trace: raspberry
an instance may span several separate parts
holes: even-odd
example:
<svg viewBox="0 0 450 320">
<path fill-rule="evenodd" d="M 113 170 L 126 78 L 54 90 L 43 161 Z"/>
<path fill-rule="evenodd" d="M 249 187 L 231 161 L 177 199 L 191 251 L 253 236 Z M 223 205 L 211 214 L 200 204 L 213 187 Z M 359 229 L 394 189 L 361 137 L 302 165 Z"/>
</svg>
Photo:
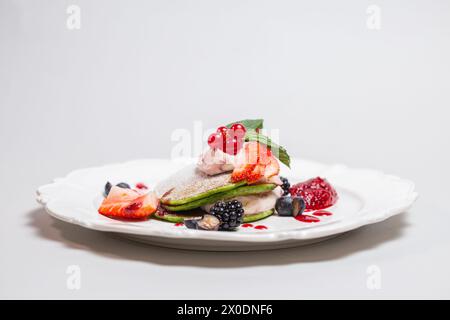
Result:
<svg viewBox="0 0 450 320">
<path fill-rule="evenodd" d="M 304 199 L 306 206 L 306 211 L 309 211 L 323 209 L 331 206 L 335 204 L 338 198 L 338 195 L 336 191 L 327 180 L 319 177 L 318 177 L 293 185 L 289 190 L 292 196 L 300 196 Z"/>
</svg>

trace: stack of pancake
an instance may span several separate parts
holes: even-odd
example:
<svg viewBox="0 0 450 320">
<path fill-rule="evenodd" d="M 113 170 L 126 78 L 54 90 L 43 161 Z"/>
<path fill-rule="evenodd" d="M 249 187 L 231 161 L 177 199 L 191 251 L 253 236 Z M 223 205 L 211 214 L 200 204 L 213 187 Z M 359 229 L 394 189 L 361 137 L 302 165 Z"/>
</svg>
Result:
<svg viewBox="0 0 450 320">
<path fill-rule="evenodd" d="M 228 172 L 210 176 L 202 172 L 194 165 L 190 165 L 160 183 L 156 186 L 155 191 L 161 200 L 161 209 L 155 213 L 155 217 L 172 222 L 181 222 L 186 218 L 190 218 L 202 215 L 209 210 L 214 203 L 223 200 L 238 200 L 242 203 L 244 210 L 244 222 L 250 222 L 259 220 L 267 217 L 273 214 L 276 201 L 282 194 L 282 189 L 276 183 L 268 182 L 248 185 L 246 181 L 241 181 L 234 184 L 231 180 L 231 172 Z"/>
</svg>

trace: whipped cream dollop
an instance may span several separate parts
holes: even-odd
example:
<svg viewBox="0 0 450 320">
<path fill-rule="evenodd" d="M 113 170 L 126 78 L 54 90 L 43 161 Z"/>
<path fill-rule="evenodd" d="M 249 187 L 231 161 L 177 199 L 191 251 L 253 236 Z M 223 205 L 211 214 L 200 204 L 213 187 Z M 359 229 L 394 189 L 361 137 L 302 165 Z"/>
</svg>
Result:
<svg viewBox="0 0 450 320">
<path fill-rule="evenodd" d="M 243 147 L 236 155 L 231 155 L 224 152 L 218 149 L 213 149 L 209 148 L 205 150 L 199 158 L 197 165 L 197 169 L 202 172 L 210 176 L 233 171 L 243 160 L 245 156 Z M 269 178 L 263 177 L 257 183 L 272 183 L 281 186 L 283 183 L 278 175 L 276 175 Z"/>
<path fill-rule="evenodd" d="M 224 152 L 218 149 L 213 149 L 209 148 L 201 155 L 197 164 L 197 168 L 202 172 L 208 175 L 216 175 L 221 173 L 228 172 L 232 171 L 236 166 L 237 156 L 231 155 Z"/>
</svg>

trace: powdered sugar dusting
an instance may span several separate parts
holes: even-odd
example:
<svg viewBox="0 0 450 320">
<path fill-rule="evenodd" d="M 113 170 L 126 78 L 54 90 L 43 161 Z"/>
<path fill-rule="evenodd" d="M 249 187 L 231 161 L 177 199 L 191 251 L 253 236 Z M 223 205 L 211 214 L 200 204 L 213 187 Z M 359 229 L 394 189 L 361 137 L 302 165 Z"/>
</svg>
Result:
<svg viewBox="0 0 450 320">
<path fill-rule="evenodd" d="M 155 188 L 157 195 L 165 202 L 185 199 L 189 197 L 193 197 L 214 189 L 228 185 L 232 185 L 230 178 L 231 178 L 231 173 L 225 173 L 213 176 L 210 176 L 198 170 L 195 165 L 189 165 L 158 184 Z"/>
</svg>

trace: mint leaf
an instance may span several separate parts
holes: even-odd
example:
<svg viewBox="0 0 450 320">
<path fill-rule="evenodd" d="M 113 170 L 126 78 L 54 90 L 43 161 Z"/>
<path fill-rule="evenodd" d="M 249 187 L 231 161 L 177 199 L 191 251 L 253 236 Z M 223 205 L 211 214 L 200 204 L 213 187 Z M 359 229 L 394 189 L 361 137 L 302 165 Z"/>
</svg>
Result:
<svg viewBox="0 0 450 320">
<path fill-rule="evenodd" d="M 254 130 L 248 130 L 245 137 L 245 141 L 256 141 L 265 145 L 271 150 L 273 155 L 276 157 L 284 164 L 289 168 L 290 168 L 290 157 L 285 148 L 273 142 L 270 138 L 259 133 Z"/>
<path fill-rule="evenodd" d="M 262 119 L 245 119 L 247 120 L 236 121 L 229 124 L 225 127 L 232 127 L 230 126 L 236 123 L 240 123 L 245 126 L 245 127 L 247 130 L 251 130 L 262 129 L 264 120 Z"/>
</svg>

